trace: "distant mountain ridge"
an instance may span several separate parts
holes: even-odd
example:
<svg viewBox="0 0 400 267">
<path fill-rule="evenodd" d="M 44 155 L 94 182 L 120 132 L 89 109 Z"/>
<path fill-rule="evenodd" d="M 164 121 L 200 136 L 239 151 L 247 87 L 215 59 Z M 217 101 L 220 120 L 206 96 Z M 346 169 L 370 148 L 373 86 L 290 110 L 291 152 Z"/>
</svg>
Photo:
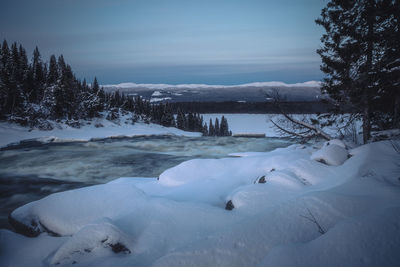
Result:
<svg viewBox="0 0 400 267">
<path fill-rule="evenodd" d="M 103 87 L 108 88 L 141 88 L 156 89 L 179 88 L 191 88 L 195 89 L 206 88 L 224 88 L 247 87 L 277 87 L 275 86 L 282 87 L 320 87 L 321 82 L 317 81 L 311 81 L 300 83 L 288 84 L 283 82 L 277 81 L 272 81 L 270 82 L 257 82 L 249 83 L 234 85 L 219 85 L 197 84 L 178 84 L 174 85 L 170 84 L 154 84 L 132 83 L 122 83 L 114 85 L 103 85 Z"/>
<path fill-rule="evenodd" d="M 179 84 L 175 85 L 167 84 L 150 84 L 124 83 L 113 85 L 102 85 L 106 91 L 117 91 L 129 95 L 139 95 L 145 99 L 153 103 L 162 102 L 218 102 L 230 101 L 245 102 L 263 102 L 271 100 L 267 95 L 276 90 L 283 97 L 288 101 L 317 101 L 322 97 L 320 90 L 321 82 L 317 81 L 310 81 L 302 83 L 287 84 L 283 82 L 275 81 L 271 82 L 257 82 L 235 85 L 218 85 L 196 84 Z"/>
</svg>

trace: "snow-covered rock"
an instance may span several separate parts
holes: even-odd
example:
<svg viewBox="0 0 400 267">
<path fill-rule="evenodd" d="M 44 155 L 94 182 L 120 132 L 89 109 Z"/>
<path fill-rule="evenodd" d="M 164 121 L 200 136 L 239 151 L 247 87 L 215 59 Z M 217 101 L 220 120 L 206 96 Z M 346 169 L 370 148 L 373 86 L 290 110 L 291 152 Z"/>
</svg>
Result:
<svg viewBox="0 0 400 267">
<path fill-rule="evenodd" d="M 324 143 L 324 146 L 335 145 L 339 146 L 345 149 L 346 149 L 346 145 L 345 144 L 342 140 L 337 139 L 334 139 L 330 140 Z"/>
<path fill-rule="evenodd" d="M 77 232 L 87 224 L 105 217 L 112 219 L 127 212 L 132 212 L 137 207 L 143 207 L 146 203 L 146 197 L 144 193 L 133 185 L 117 184 L 99 185 L 77 189 L 50 195 L 40 200 L 29 203 L 13 211 L 10 216 L 14 220 L 10 222 L 15 225 L 14 221 L 26 227 L 22 230 L 31 233 L 36 236 L 42 232 L 48 232 L 57 235 L 72 235 Z"/>
<path fill-rule="evenodd" d="M 317 161 L 331 165 L 337 166 L 343 164 L 348 158 L 348 151 L 338 142 L 332 143 L 331 145 L 328 141 L 321 149 L 315 152 L 311 155 L 311 159 Z M 339 143 L 340 145 L 336 144 L 334 143 Z"/>
<path fill-rule="evenodd" d="M 101 251 L 109 249 L 115 253 L 131 253 L 132 249 L 127 247 L 131 242 L 122 231 L 113 224 L 111 220 L 103 219 L 98 222 L 89 224 L 85 226 L 59 247 L 51 259 L 50 263 L 55 265 L 64 264 L 75 264 L 81 261 L 82 258 L 86 258 L 98 254 L 111 254 L 108 252 Z"/>
</svg>

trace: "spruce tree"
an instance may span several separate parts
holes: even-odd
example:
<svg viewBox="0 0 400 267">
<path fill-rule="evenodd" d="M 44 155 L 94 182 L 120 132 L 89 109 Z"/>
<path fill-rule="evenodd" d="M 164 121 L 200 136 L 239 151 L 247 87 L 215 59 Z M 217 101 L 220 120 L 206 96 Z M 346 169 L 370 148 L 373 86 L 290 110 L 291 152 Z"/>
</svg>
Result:
<svg viewBox="0 0 400 267">
<path fill-rule="evenodd" d="M 379 6 L 379 9 L 381 14 L 378 18 L 379 24 L 382 24 L 386 27 L 381 27 L 379 31 L 379 37 L 383 44 L 383 52 L 381 68 L 381 73 L 382 73 L 380 81 L 383 85 L 383 86 L 379 92 L 380 100 L 379 106 L 387 108 L 390 110 L 389 115 L 389 120 L 392 119 L 391 126 L 396 128 L 400 128 L 400 41 L 400 1 L 382 1 Z"/>
<path fill-rule="evenodd" d="M 39 102 L 40 98 L 42 97 L 43 91 L 43 85 L 45 81 L 45 77 L 44 68 L 40 53 L 38 47 L 35 47 L 33 54 L 32 62 L 33 80 L 33 87 L 30 96 L 30 100 L 35 103 Z"/>
<path fill-rule="evenodd" d="M 214 131 L 214 135 L 216 136 L 220 136 L 220 124 L 218 118 L 215 118 Z"/>
<path fill-rule="evenodd" d="M 383 36 L 398 31 L 398 17 L 393 13 L 398 12 L 398 2 L 387 0 L 370 0 L 348 1 L 331 0 L 321 12 L 321 17 L 317 19 L 316 23 L 324 27 L 326 33 L 321 38 L 323 47 L 317 51 L 322 60 L 321 70 L 326 74 L 322 88 L 322 93 L 327 93 L 337 106 L 342 107 L 349 105 L 361 116 L 363 123 L 363 139 L 366 143 L 370 137 L 372 118 L 383 109 L 381 98 L 385 95 L 396 90 L 387 89 L 396 85 L 385 85 L 384 72 L 385 66 L 389 67 L 390 63 L 400 61 L 398 52 L 390 53 L 397 42 L 387 42 Z M 387 22 L 393 17 L 392 24 Z M 387 60 L 389 53 L 391 58 Z"/>
<path fill-rule="evenodd" d="M 223 116 L 222 115 L 220 126 L 220 135 L 223 136 L 230 136 L 229 128 L 228 123 L 225 117 Z"/>
<path fill-rule="evenodd" d="M 179 109 L 178 109 L 176 121 L 177 127 L 179 129 L 184 129 L 185 123 L 185 116 L 183 112 Z"/>
<path fill-rule="evenodd" d="M 209 126 L 208 135 L 211 136 L 215 136 L 215 129 L 213 125 L 212 119 L 210 117 Z"/>
<path fill-rule="evenodd" d="M 51 86 L 54 85 L 55 85 L 59 78 L 59 74 L 57 61 L 55 55 L 51 55 L 49 64 L 49 68 L 47 80 L 47 84 Z"/>
<path fill-rule="evenodd" d="M 97 77 L 95 77 L 92 85 L 92 91 L 97 94 L 97 92 L 98 92 L 100 88 L 97 80 Z"/>
<path fill-rule="evenodd" d="M 204 123 L 202 128 L 202 132 L 201 130 L 203 136 L 208 136 L 209 134 L 208 127 L 206 123 Z"/>
<path fill-rule="evenodd" d="M 2 73 L 4 68 L 3 61 L 2 47 L 0 44 L 0 119 L 4 119 L 5 117 L 5 113 L 3 110 L 7 93 L 6 93 L 7 91 L 4 83 L 2 77 Z"/>
<path fill-rule="evenodd" d="M 11 70 L 10 66 L 11 62 L 11 57 L 9 48 L 8 44 L 6 40 L 4 40 L 1 49 L 1 67 L 0 72 L 1 70 L 0 77 L 1 82 L 0 84 L 1 88 L 0 97 L 1 105 L 0 103 L 2 117 L 6 117 L 6 116 L 10 111 L 9 97 L 10 89 L 10 80 Z"/>
</svg>

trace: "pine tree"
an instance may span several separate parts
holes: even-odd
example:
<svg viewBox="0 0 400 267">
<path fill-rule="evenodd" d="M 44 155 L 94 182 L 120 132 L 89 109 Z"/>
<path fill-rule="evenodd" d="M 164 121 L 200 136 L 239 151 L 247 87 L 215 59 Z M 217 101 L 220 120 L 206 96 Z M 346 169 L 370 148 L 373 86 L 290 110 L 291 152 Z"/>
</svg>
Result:
<svg viewBox="0 0 400 267">
<path fill-rule="evenodd" d="M 1 116 L 4 117 L 10 112 L 9 96 L 10 88 L 10 80 L 11 70 L 10 66 L 11 62 L 11 56 L 8 44 L 6 40 L 4 40 L 1 49 L 1 67 L 0 72 L 1 70 L 0 76 L 1 84 L 0 82 L 1 90 L 0 100 L 1 102 L 0 106 L 1 108 Z"/>
<path fill-rule="evenodd" d="M 184 129 L 185 123 L 185 116 L 183 112 L 179 109 L 178 109 L 176 121 L 177 127 L 179 129 Z"/>
<path fill-rule="evenodd" d="M 347 1 L 331 0 L 321 12 L 321 17 L 317 19 L 316 23 L 324 27 L 326 32 L 321 39 L 323 47 L 317 51 L 321 57 L 322 61 L 321 69 L 326 75 L 322 88 L 322 92 L 326 93 L 340 106 L 351 105 L 357 114 L 360 114 L 363 121 L 363 138 L 366 143 L 370 137 L 372 118 L 384 109 L 381 99 L 385 95 L 390 94 L 392 85 L 387 86 L 384 82 L 384 66 L 400 60 L 398 50 L 393 54 L 388 52 L 396 46 L 396 42 L 387 42 L 383 36 L 394 32 L 390 25 L 396 25 L 398 33 L 398 16 L 392 23 L 387 23 L 390 18 L 396 17 L 393 12 L 398 12 L 398 2 L 387 0 L 369 0 Z M 389 61 L 384 57 L 389 54 L 393 57 Z"/>
<path fill-rule="evenodd" d="M 30 82 L 30 77 L 29 75 L 30 71 L 26 50 L 21 46 L 23 45 L 19 45 L 19 57 L 20 63 L 19 61 L 20 71 L 20 77 L 19 77 L 23 92 L 25 100 L 27 100 L 27 96 L 29 91 Z"/>
<path fill-rule="evenodd" d="M 43 87 L 45 81 L 45 77 L 44 68 L 40 53 L 38 47 L 36 47 L 33 53 L 32 63 L 33 79 L 33 86 L 32 90 L 30 94 L 30 100 L 35 103 L 39 102 L 42 96 L 44 88 Z"/>
<path fill-rule="evenodd" d="M 210 136 L 214 136 L 215 134 L 215 129 L 213 125 L 212 119 L 210 117 L 209 126 L 208 135 Z"/>
<path fill-rule="evenodd" d="M 208 136 L 209 134 L 208 127 L 206 123 L 204 123 L 202 128 L 202 132 L 201 130 L 203 136 Z"/>
<path fill-rule="evenodd" d="M 229 131 L 229 128 L 228 123 L 225 117 L 223 116 L 222 115 L 220 126 L 220 136 L 229 136 L 231 135 Z"/>
<path fill-rule="evenodd" d="M 214 129 L 214 135 L 216 136 L 220 136 L 220 124 L 218 118 L 215 118 Z"/>
<path fill-rule="evenodd" d="M 92 91 L 97 94 L 97 93 L 99 90 L 100 89 L 99 86 L 97 79 L 97 77 L 95 77 L 92 85 Z"/>
<path fill-rule="evenodd" d="M 55 55 L 51 55 L 49 64 L 49 68 L 47 80 L 47 84 L 51 86 L 56 84 L 59 78 L 59 73 L 57 61 Z"/>
<path fill-rule="evenodd" d="M 5 113 L 3 110 L 5 105 L 5 101 L 7 96 L 7 91 L 4 82 L 2 78 L 3 75 L 2 74 L 4 70 L 3 57 L 2 47 L 0 44 L 0 119 L 5 119 Z"/>
<path fill-rule="evenodd" d="M 24 95 L 22 91 L 22 83 L 23 71 L 21 68 L 18 47 L 16 43 L 12 43 L 11 50 L 9 55 L 8 66 L 8 71 L 9 75 L 7 87 L 8 90 L 7 99 L 6 111 L 14 116 L 19 116 L 23 114 Z"/>
<path fill-rule="evenodd" d="M 391 112 L 389 112 L 389 118 L 392 118 L 391 127 L 400 128 L 400 42 L 397 40 L 400 40 L 400 1 L 382 1 L 379 6 L 380 14 L 378 21 L 380 25 L 384 25 L 386 27 L 381 27 L 379 31 L 378 30 L 380 40 L 383 42 L 383 52 L 381 68 L 382 75 L 380 81 L 384 85 L 379 91 L 380 101 L 379 106 L 388 108 Z"/>
</svg>

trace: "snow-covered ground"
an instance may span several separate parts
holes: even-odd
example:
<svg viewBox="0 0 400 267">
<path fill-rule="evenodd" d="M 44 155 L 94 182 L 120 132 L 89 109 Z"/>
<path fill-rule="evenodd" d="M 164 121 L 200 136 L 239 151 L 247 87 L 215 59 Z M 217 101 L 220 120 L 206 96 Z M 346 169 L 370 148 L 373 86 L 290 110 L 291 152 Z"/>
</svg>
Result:
<svg viewBox="0 0 400 267">
<path fill-rule="evenodd" d="M 171 127 L 166 127 L 156 124 L 147 124 L 139 122 L 132 124 L 130 120 L 130 115 L 120 116 L 119 121 L 110 121 L 103 118 L 97 118 L 90 121 L 83 121 L 84 126 L 78 128 L 74 128 L 62 123 L 58 123 L 54 129 L 49 131 L 38 130 L 38 129 L 31 130 L 27 127 L 23 127 L 13 123 L 4 122 L 0 122 L 0 148 L 12 143 L 17 143 L 23 140 L 35 139 L 44 142 L 52 141 L 50 142 L 83 141 L 87 141 L 94 138 L 100 138 L 119 137 L 124 136 L 128 137 L 148 135 L 173 135 L 193 137 L 202 135 L 199 133 L 187 132 Z"/>
<path fill-rule="evenodd" d="M 61 266 L 73 264 L 77 266 L 397 266 L 400 261 L 400 156 L 393 141 L 378 142 L 354 148 L 339 141 L 333 142 L 311 146 L 294 145 L 269 152 L 247 153 L 233 153 L 231 158 L 189 160 L 163 172 L 158 178 L 121 178 L 108 183 L 54 194 L 21 207 L 12 213 L 14 224 L 22 231 L 38 236 L 32 239 L 6 230 L 0 230 L 0 266 Z"/>
</svg>

